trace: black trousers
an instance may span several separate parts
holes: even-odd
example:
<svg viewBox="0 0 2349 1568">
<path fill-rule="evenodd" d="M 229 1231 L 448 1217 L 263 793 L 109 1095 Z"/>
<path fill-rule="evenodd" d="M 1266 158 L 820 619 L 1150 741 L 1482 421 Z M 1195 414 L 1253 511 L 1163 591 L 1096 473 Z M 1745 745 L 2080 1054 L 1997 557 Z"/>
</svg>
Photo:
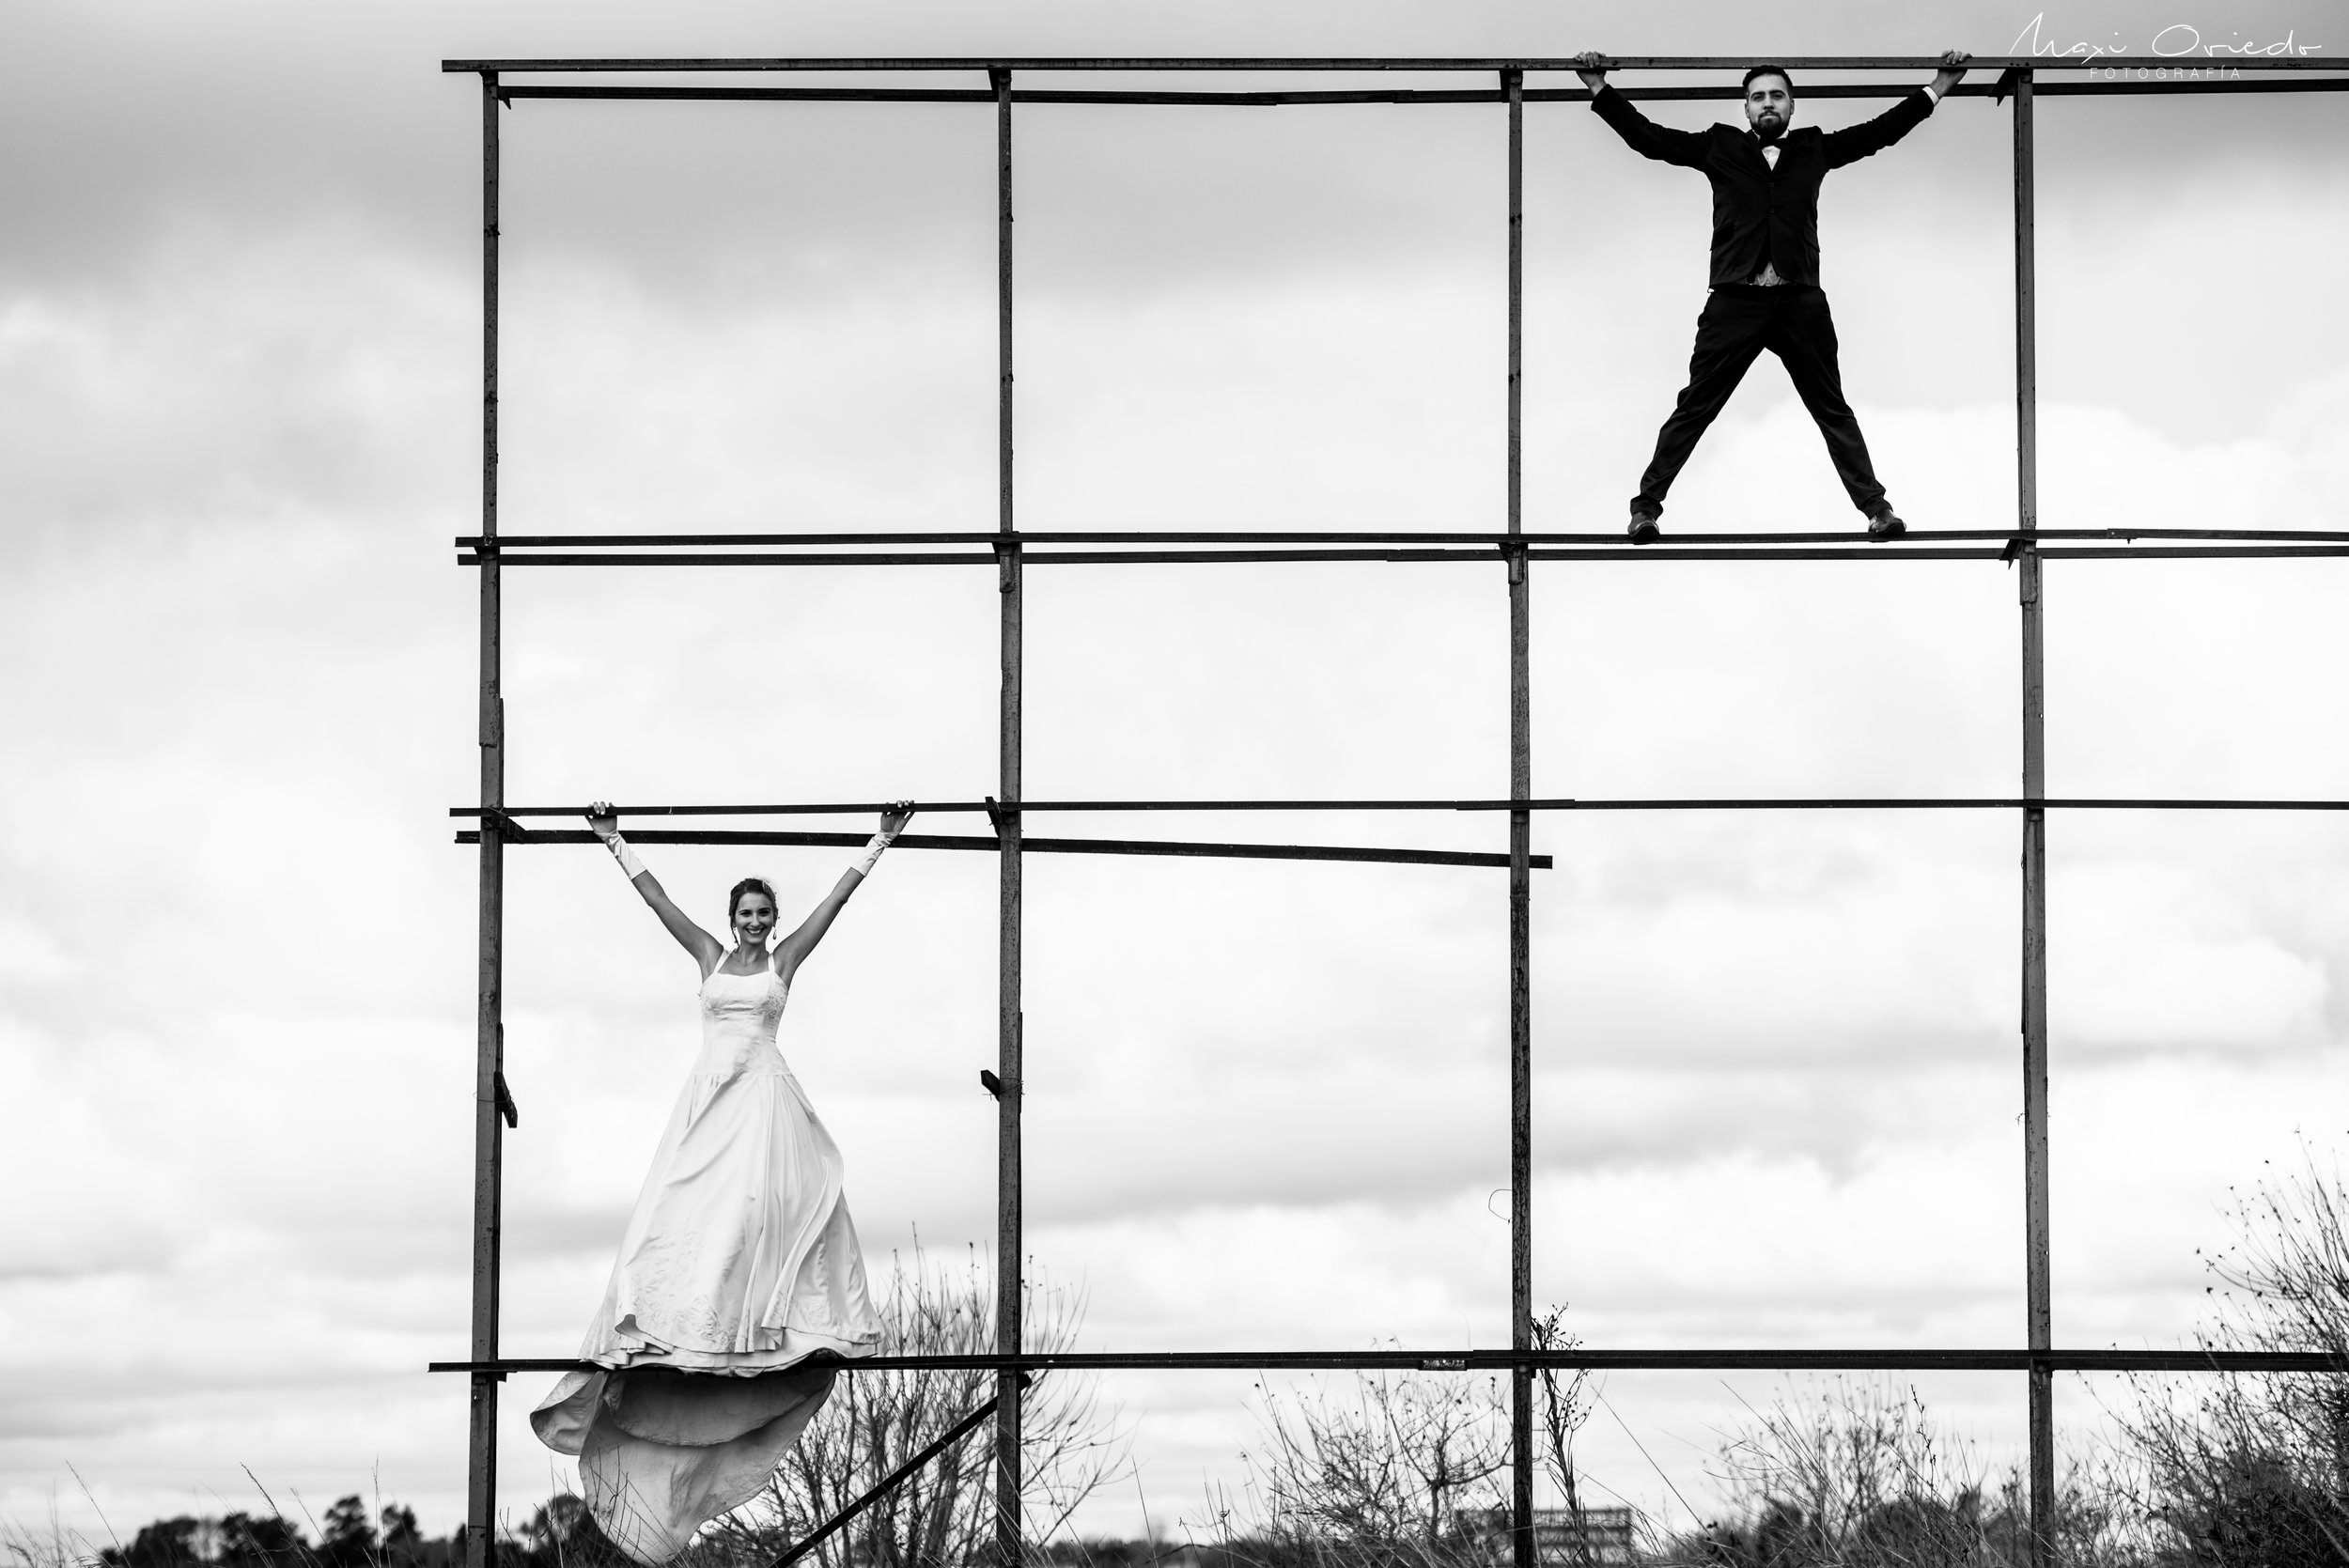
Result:
<svg viewBox="0 0 2349 1568">
<path fill-rule="evenodd" d="M 1861 430 L 1841 387 L 1837 339 L 1824 289 L 1805 285 L 1726 285 L 1713 288 L 1699 318 L 1688 384 L 1659 433 L 1654 454 L 1630 508 L 1660 517 L 1665 495 L 1704 431 L 1719 414 L 1750 365 L 1765 349 L 1778 355 L 1827 442 L 1830 458 L 1855 506 L 1870 517 L 1885 507 L 1885 489 L 1876 480 Z"/>
</svg>

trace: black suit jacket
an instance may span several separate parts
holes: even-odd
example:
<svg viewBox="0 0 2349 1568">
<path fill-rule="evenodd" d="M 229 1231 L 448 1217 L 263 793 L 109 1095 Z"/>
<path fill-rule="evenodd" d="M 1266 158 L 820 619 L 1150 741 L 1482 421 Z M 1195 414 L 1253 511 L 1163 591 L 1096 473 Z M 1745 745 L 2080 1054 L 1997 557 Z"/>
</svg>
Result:
<svg viewBox="0 0 2349 1568">
<path fill-rule="evenodd" d="M 1777 167 L 1773 171 L 1751 130 L 1718 123 L 1700 132 L 1658 127 L 1611 85 L 1604 85 L 1593 96 L 1593 108 L 1633 149 L 1649 158 L 1697 169 L 1706 175 L 1714 194 L 1710 285 L 1746 282 L 1759 269 L 1766 251 L 1780 276 L 1794 284 L 1819 283 L 1818 192 L 1827 172 L 1885 149 L 1931 115 L 1935 101 L 1921 88 L 1868 122 L 1830 132 L 1800 126 L 1784 133 Z"/>
</svg>

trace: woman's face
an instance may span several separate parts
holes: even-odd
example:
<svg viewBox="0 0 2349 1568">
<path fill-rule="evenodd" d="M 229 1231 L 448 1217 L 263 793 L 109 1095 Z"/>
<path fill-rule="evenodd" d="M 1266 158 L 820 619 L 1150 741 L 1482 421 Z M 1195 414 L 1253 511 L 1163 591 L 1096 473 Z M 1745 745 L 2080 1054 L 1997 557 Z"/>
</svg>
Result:
<svg viewBox="0 0 2349 1568">
<path fill-rule="evenodd" d="M 763 945 L 775 926 L 776 913 L 773 902 L 764 893 L 754 890 L 743 893 L 738 901 L 734 916 L 734 924 L 739 939 L 753 945 Z"/>
</svg>

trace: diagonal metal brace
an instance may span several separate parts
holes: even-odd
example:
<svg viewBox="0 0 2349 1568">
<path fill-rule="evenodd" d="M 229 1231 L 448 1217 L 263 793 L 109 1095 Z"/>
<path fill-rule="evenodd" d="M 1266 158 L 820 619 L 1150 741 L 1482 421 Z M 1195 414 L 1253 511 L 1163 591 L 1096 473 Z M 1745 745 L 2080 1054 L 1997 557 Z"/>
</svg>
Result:
<svg viewBox="0 0 2349 1568">
<path fill-rule="evenodd" d="M 969 1413 L 953 1427 L 780 1557 L 771 1568 L 787 1568 L 848 1525 L 858 1514 L 907 1481 L 945 1450 L 954 1445 L 992 1416 L 999 1402 L 992 1397 Z M 1034 1374 L 1021 1372 L 1017 1381 L 1022 1392 L 1034 1380 Z"/>
</svg>

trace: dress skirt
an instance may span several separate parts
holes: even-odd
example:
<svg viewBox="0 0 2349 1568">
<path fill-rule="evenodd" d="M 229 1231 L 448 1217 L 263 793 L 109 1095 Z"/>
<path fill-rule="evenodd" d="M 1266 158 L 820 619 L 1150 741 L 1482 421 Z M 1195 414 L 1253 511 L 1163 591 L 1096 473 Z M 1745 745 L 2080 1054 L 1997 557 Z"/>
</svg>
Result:
<svg viewBox="0 0 2349 1568">
<path fill-rule="evenodd" d="M 880 1337 L 843 1189 L 841 1156 L 772 1043 L 784 999 L 780 980 L 720 972 L 704 986 L 705 1051 L 677 1101 L 627 1227 L 603 1300 L 589 1327 L 580 1356 L 598 1370 L 568 1373 L 531 1415 L 533 1428 L 552 1450 L 578 1457 L 583 1497 L 607 1537 L 638 1561 L 657 1565 L 677 1555 L 703 1524 L 754 1498 L 831 1391 L 837 1359 L 875 1354 Z"/>
</svg>

